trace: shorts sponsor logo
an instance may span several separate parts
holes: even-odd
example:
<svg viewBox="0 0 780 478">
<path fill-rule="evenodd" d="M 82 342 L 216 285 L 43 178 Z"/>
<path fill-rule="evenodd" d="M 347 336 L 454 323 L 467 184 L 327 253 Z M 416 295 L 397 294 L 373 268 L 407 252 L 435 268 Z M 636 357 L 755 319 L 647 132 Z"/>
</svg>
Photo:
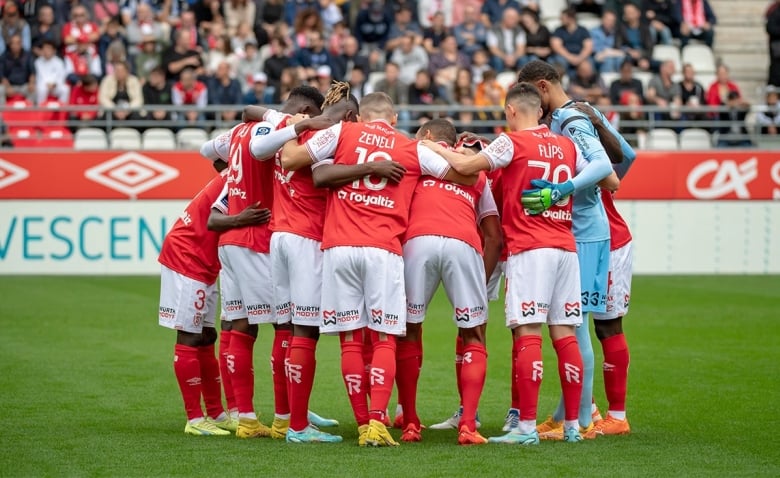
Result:
<svg viewBox="0 0 780 478">
<path fill-rule="evenodd" d="M 523 317 L 525 317 L 532 316 L 536 314 L 536 305 L 535 301 L 531 301 L 529 302 L 521 302 L 521 309 Z"/>
<path fill-rule="evenodd" d="M 384 315 L 382 310 L 380 309 L 371 309 L 371 319 L 374 324 L 381 324 Z"/>
<path fill-rule="evenodd" d="M 335 310 L 323 310 L 322 314 L 323 318 L 323 324 L 326 325 L 334 325 L 337 323 L 336 314 Z"/>
<path fill-rule="evenodd" d="M 384 314 L 384 319 L 385 325 L 390 326 L 394 326 L 398 325 L 399 321 L 399 319 L 398 315 L 394 314 Z"/>
<path fill-rule="evenodd" d="M 340 311 L 336 313 L 336 319 L 339 324 L 342 324 L 359 321 L 360 315 L 359 310 L 354 310 Z"/>
<path fill-rule="evenodd" d="M 579 302 L 574 302 L 570 303 L 564 303 L 565 315 L 567 317 L 579 317 L 581 314 L 581 306 Z"/>
<path fill-rule="evenodd" d="M 177 169 L 138 153 L 129 152 L 102 163 L 85 171 L 85 178 L 133 198 L 146 191 L 152 189 L 177 178 L 180 174 Z"/>
<path fill-rule="evenodd" d="M 295 311 L 295 316 L 299 317 L 308 318 L 317 318 L 320 314 L 320 308 L 316 306 L 304 306 L 294 305 L 293 307 Z"/>
<path fill-rule="evenodd" d="M 277 305 L 276 308 L 276 313 L 279 315 L 286 315 L 290 313 L 292 309 L 292 306 L 291 302 L 285 302 L 287 303 Z"/>
<path fill-rule="evenodd" d="M 176 309 L 168 307 L 159 307 L 159 318 L 165 320 L 171 320 L 175 319 L 176 313 Z"/>
<path fill-rule="evenodd" d="M 235 312 L 240 310 L 243 308 L 243 304 L 241 300 L 231 300 L 225 302 L 225 311 L 228 312 Z"/>
<path fill-rule="evenodd" d="M 423 314 L 426 307 L 422 304 L 413 304 L 407 303 L 407 315 L 412 316 L 419 316 Z"/>
<path fill-rule="evenodd" d="M 613 312 L 615 308 L 614 301 L 615 300 L 614 296 L 608 294 L 607 299 L 607 303 L 606 312 Z"/>
<path fill-rule="evenodd" d="M 455 308 L 455 317 L 457 322 L 468 322 L 470 319 L 470 310 L 467 306 L 466 308 Z"/>
<path fill-rule="evenodd" d="M 246 306 L 248 316 L 257 316 L 268 315 L 272 313 L 272 308 L 270 304 L 252 304 Z"/>
</svg>

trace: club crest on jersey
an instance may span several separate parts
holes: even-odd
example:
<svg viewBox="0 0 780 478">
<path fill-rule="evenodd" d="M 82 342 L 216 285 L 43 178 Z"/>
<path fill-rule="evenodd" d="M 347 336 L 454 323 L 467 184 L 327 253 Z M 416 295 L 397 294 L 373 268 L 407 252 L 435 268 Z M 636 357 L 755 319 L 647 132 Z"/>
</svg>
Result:
<svg viewBox="0 0 780 478">
<path fill-rule="evenodd" d="M 466 308 L 455 308 L 455 317 L 457 322 L 468 322 L 470 319 L 470 310 L 467 306 Z"/>
<path fill-rule="evenodd" d="M 529 302 L 521 302 L 521 309 L 523 317 L 531 316 L 535 315 L 536 311 L 536 306 L 535 301 L 531 301 Z"/>
<path fill-rule="evenodd" d="M 336 315 L 336 311 L 334 310 L 324 310 L 322 311 L 323 323 L 325 325 L 335 325 L 337 322 Z"/>
<path fill-rule="evenodd" d="M 372 322 L 375 324 L 381 324 L 383 316 L 384 316 L 382 309 L 371 309 Z"/>
<path fill-rule="evenodd" d="M 570 303 L 564 303 L 565 313 L 565 317 L 579 317 L 581 314 L 581 306 L 579 302 L 574 302 Z"/>
</svg>

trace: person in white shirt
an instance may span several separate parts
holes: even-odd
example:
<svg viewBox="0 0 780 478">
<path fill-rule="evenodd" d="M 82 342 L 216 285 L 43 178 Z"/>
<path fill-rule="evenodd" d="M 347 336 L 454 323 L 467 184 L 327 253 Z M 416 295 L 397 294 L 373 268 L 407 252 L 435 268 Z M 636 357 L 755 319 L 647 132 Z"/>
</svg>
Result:
<svg viewBox="0 0 780 478">
<path fill-rule="evenodd" d="M 69 96 L 69 88 L 66 83 L 66 78 L 67 74 L 64 61 L 60 57 L 56 56 L 56 48 L 54 42 L 45 39 L 41 44 L 41 56 L 37 58 L 34 62 L 36 81 L 36 96 L 37 104 L 43 104 L 50 98 L 57 98 L 60 102 L 67 103 Z"/>
<path fill-rule="evenodd" d="M 429 62 L 429 58 L 427 53 L 424 48 L 414 43 L 414 33 L 408 31 L 404 36 L 400 45 L 394 51 L 390 61 L 400 66 L 400 73 L 399 77 L 404 83 L 409 84 L 413 83 L 417 74 L 421 70 L 427 70 Z"/>
</svg>

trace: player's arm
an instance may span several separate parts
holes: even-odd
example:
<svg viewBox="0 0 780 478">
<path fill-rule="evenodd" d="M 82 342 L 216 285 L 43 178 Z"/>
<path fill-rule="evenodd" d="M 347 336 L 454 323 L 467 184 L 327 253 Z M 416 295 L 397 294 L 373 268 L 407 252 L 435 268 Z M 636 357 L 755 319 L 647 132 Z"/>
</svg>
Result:
<svg viewBox="0 0 780 478">
<path fill-rule="evenodd" d="M 477 206 L 477 211 L 479 215 L 479 226 L 482 233 L 483 241 L 483 260 L 486 276 L 486 281 L 491 277 L 496 266 L 500 258 L 501 251 L 503 246 L 503 237 L 496 203 L 489 186 L 486 183 Z"/>
<path fill-rule="evenodd" d="M 295 140 L 292 140 L 285 143 L 282 148 L 282 152 L 280 161 L 283 169 L 287 171 L 297 171 L 297 170 L 312 164 L 312 159 L 305 145 Z"/>
<path fill-rule="evenodd" d="M 444 158 L 451 167 L 447 174 L 451 171 L 460 175 L 471 177 L 481 171 L 491 169 L 488 159 L 480 154 L 474 155 L 468 155 L 446 148 L 440 144 L 429 140 L 424 140 L 420 142 L 423 147 Z"/>
<path fill-rule="evenodd" d="M 586 116 L 594 127 L 605 150 L 612 164 L 617 164 L 623 162 L 624 158 L 622 149 L 619 141 L 606 127 L 600 116 L 596 112 L 593 107 L 586 103 L 575 103 L 573 107 L 578 111 Z"/>
<path fill-rule="evenodd" d="M 598 186 L 602 189 L 609 191 L 613 193 L 619 189 L 620 184 L 620 180 L 614 170 L 610 175 L 598 183 Z"/>
<path fill-rule="evenodd" d="M 242 114 L 242 122 L 247 122 L 252 121 L 259 122 L 264 120 L 264 117 L 269 110 L 270 109 L 262 106 L 252 105 L 248 105 L 244 107 Z"/>
<path fill-rule="evenodd" d="M 261 129 L 257 129 L 255 134 L 250 141 L 250 152 L 255 159 L 263 161 L 274 155 L 287 142 L 298 137 L 303 132 L 309 130 L 321 130 L 329 127 L 334 124 L 332 120 L 322 114 L 321 116 L 307 118 L 293 125 L 287 126 L 281 129 L 270 131 L 266 134 L 263 134 Z M 267 124 L 264 122 L 259 125 Z"/>
<path fill-rule="evenodd" d="M 260 203 L 258 202 L 246 208 L 238 214 L 234 215 L 227 215 L 218 210 L 213 208 L 210 213 L 208 220 L 207 227 L 210 231 L 223 232 L 232 229 L 245 227 L 262 224 L 269 222 L 271 217 L 271 213 L 270 209 L 260 207 Z"/>
<path fill-rule="evenodd" d="M 387 179 L 396 183 L 400 182 L 406 172 L 406 168 L 398 162 L 387 160 L 382 161 L 376 161 L 355 165 L 334 164 L 329 161 L 319 161 L 312 166 L 312 176 L 315 187 L 320 188 L 336 188 L 340 187 L 367 176 L 374 176 Z"/>
<path fill-rule="evenodd" d="M 212 139 L 206 142 L 201 146 L 200 151 L 201 156 L 205 157 L 213 162 L 218 161 L 222 161 L 229 164 L 229 152 L 230 140 L 232 132 L 231 131 L 227 131 Z"/>
</svg>

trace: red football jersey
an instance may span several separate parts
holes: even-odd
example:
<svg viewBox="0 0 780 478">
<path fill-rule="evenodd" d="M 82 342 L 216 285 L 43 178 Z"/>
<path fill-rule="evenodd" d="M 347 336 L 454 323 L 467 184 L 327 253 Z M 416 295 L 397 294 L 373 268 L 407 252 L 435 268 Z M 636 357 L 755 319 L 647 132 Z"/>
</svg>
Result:
<svg viewBox="0 0 780 478">
<path fill-rule="evenodd" d="M 207 229 L 208 218 L 213 204 L 219 197 L 226 182 L 226 173 L 224 172 L 209 182 L 187 206 L 182 214 L 165 237 L 158 260 L 161 264 L 172 270 L 192 279 L 208 284 L 215 283 L 220 270 L 220 263 L 218 257 L 218 249 L 219 233 Z"/>
<path fill-rule="evenodd" d="M 481 152 L 491 164 L 491 169 L 504 168 L 502 175 L 503 190 L 502 225 L 509 255 L 539 248 L 557 248 L 576 252 L 575 240 L 571 230 L 571 198 L 567 198 L 554 205 L 542 214 L 532 215 L 522 208 L 521 197 L 524 190 L 532 188 L 531 179 L 545 179 L 554 182 L 565 182 L 588 164 L 571 140 L 553 133 L 544 125 L 533 128 L 499 135 L 490 145 Z"/>
<path fill-rule="evenodd" d="M 272 231 L 288 232 L 318 241 L 322 241 L 326 202 L 327 189 L 315 188 L 310 167 L 305 167 L 295 171 L 287 171 L 282 168 L 278 151 L 275 169 L 275 194 L 272 218 L 270 227 Z M 303 144 L 317 132 L 309 130 L 301 134 L 298 139 L 299 144 Z"/>
<path fill-rule="evenodd" d="M 615 250 L 620 248 L 631 242 L 632 238 L 630 231 L 625 221 L 616 208 L 614 201 L 613 194 L 608 191 L 602 190 L 601 195 L 602 201 L 608 218 L 610 229 L 610 249 Z"/>
<path fill-rule="evenodd" d="M 416 187 L 411 205 L 408 228 L 405 235 L 405 242 L 417 236 L 432 235 L 458 239 L 472 246 L 481 254 L 482 250 L 482 243 L 478 228 L 479 221 L 489 215 L 499 215 L 487 182 L 486 176 L 483 172 L 474 186 L 461 185 L 428 177 L 420 178 Z"/>
<path fill-rule="evenodd" d="M 408 170 L 401 181 L 397 183 L 371 176 L 366 176 L 342 187 L 329 190 L 322 245 L 323 249 L 339 246 L 374 247 L 387 250 L 398 255 L 402 254 L 401 239 L 407 229 L 410 203 L 419 177 L 424 173 L 442 179 L 449 170 L 449 165 L 444 159 L 395 130 L 386 122 L 381 120 L 365 123 L 340 123 L 317 133 L 305 144 L 316 166 L 333 161 L 334 164 L 353 165 L 382 160 L 393 160 L 402 164 Z"/>
<path fill-rule="evenodd" d="M 274 161 L 270 160 L 259 161 L 253 158 L 250 152 L 249 143 L 254 136 L 269 134 L 275 126 L 268 122 L 247 122 L 236 126 L 230 133 L 229 164 L 226 188 L 227 192 L 227 210 L 229 214 L 238 214 L 250 205 L 259 202 L 261 207 L 273 209 L 273 193 Z M 219 245 L 233 245 L 248 248 L 259 253 L 269 253 L 271 232 L 267 223 L 225 231 L 220 237 Z"/>
</svg>

